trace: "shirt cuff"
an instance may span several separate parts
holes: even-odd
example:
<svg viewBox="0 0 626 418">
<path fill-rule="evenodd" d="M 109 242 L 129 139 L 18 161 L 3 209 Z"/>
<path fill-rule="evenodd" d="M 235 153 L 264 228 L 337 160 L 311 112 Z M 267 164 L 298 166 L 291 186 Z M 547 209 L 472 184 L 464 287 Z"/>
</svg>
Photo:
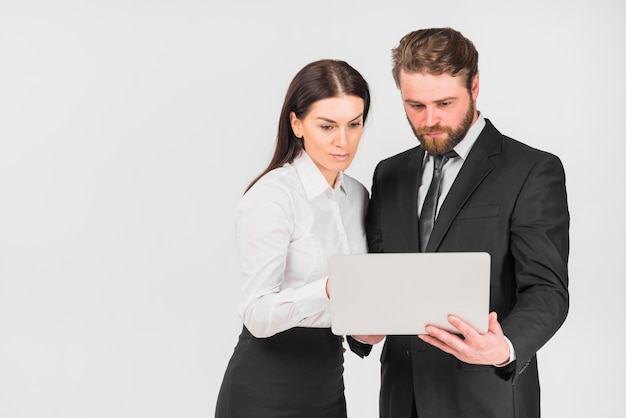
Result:
<svg viewBox="0 0 626 418">
<path fill-rule="evenodd" d="M 294 302 L 298 311 L 303 318 L 307 318 L 325 310 L 329 308 L 329 299 L 326 293 L 326 286 L 327 278 L 324 278 L 295 289 L 294 294 Z"/>
</svg>

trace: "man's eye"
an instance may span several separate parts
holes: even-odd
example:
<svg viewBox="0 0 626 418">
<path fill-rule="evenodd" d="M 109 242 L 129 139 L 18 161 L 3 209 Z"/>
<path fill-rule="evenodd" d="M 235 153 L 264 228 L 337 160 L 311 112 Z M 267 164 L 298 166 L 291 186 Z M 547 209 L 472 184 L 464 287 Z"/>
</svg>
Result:
<svg viewBox="0 0 626 418">
<path fill-rule="evenodd" d="M 448 101 L 444 101 L 446 102 L 441 102 L 440 105 L 442 107 L 446 107 L 450 105 L 452 103 Z"/>
<path fill-rule="evenodd" d="M 412 104 L 411 107 L 415 109 L 420 110 L 424 108 L 424 105 L 420 104 Z"/>
</svg>

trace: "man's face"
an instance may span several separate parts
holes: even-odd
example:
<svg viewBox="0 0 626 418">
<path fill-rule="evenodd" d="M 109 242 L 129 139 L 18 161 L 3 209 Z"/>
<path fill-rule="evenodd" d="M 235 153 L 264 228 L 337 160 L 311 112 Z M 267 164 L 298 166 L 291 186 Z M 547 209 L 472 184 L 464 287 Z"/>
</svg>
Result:
<svg viewBox="0 0 626 418">
<path fill-rule="evenodd" d="M 478 116 L 475 105 L 475 101 L 478 95 L 479 86 L 478 75 L 474 78 L 472 85 L 471 92 L 466 89 L 463 77 L 454 77 L 448 74 L 434 75 L 401 71 L 400 76 L 400 89 L 406 114 L 412 129 L 425 150 L 433 154 L 444 154 L 449 151 L 464 138 L 467 132 Z"/>
</svg>

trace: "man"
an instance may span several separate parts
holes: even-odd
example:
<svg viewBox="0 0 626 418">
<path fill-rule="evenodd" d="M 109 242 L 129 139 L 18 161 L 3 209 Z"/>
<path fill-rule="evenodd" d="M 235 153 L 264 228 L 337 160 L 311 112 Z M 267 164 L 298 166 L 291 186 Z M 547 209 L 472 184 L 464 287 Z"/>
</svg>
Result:
<svg viewBox="0 0 626 418">
<path fill-rule="evenodd" d="M 379 415 L 390 418 L 419 417 L 538 417 L 540 413 L 539 385 L 536 353 L 555 333 L 565 320 L 569 305 L 567 264 L 569 249 L 569 219 L 563 166 L 556 156 L 530 147 L 503 135 L 475 108 L 479 91 L 478 54 L 473 43 L 451 28 L 433 28 L 408 33 L 393 50 L 393 76 L 400 90 L 407 118 L 421 145 L 379 162 L 375 170 L 367 219 L 368 244 L 371 252 L 488 252 L 491 256 L 490 314 L 488 332 L 481 334 L 459 318 L 450 315 L 449 323 L 459 331 L 454 334 L 428 325 L 421 336 L 387 336 L 381 356 L 382 373 Z M 429 188 L 442 178 L 434 199 L 427 198 Z M 417 302 L 429 295 L 416 295 Z M 434 209 L 425 208 L 432 200 Z"/>
</svg>

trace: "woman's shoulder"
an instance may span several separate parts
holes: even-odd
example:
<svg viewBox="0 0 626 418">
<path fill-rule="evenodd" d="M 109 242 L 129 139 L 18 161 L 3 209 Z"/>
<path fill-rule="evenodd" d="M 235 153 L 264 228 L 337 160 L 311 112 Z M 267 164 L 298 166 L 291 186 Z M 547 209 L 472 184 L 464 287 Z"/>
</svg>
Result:
<svg viewBox="0 0 626 418">
<path fill-rule="evenodd" d="M 260 189 L 291 189 L 298 184 L 298 177 L 292 165 L 287 164 L 283 166 L 273 169 L 260 178 L 254 186 Z"/>
<path fill-rule="evenodd" d="M 360 181 L 355 178 L 348 175 L 343 172 L 343 182 L 348 194 L 356 193 L 362 195 L 368 195 L 369 193 L 366 187 Z"/>
<path fill-rule="evenodd" d="M 261 177 L 256 182 L 240 199 L 240 204 L 251 201 L 269 200 L 270 201 L 282 201 L 289 200 L 292 195 L 298 186 L 297 177 L 293 171 L 293 167 L 286 165 L 272 170 Z"/>
</svg>

